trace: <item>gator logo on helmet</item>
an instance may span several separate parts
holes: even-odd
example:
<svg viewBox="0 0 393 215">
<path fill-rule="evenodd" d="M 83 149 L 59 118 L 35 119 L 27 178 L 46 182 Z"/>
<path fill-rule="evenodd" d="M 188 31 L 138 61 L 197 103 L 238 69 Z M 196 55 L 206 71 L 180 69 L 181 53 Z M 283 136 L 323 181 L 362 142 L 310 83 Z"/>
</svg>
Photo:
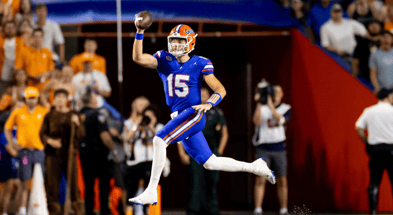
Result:
<svg viewBox="0 0 393 215">
<path fill-rule="evenodd" d="M 189 29 L 185 28 L 184 30 L 186 34 L 195 34 L 193 30 L 191 29 Z"/>
</svg>

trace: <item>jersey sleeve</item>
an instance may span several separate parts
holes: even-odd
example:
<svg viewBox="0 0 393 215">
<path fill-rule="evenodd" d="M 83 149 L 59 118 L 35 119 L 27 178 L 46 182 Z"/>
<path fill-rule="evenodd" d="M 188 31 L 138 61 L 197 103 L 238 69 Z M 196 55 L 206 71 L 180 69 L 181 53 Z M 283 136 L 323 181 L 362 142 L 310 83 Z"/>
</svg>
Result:
<svg viewBox="0 0 393 215">
<path fill-rule="evenodd" d="M 100 109 L 99 111 L 98 109 L 97 120 L 97 129 L 99 134 L 100 134 L 105 131 L 108 131 L 108 127 L 107 122 L 109 114 L 105 109 Z"/>
<path fill-rule="evenodd" d="M 203 60 L 204 66 L 202 72 L 203 75 L 207 75 L 214 74 L 214 67 L 211 61 L 209 60 L 211 59 L 205 59 Z"/>
<path fill-rule="evenodd" d="M 112 91 L 109 81 L 107 77 L 104 73 L 100 72 L 101 73 L 96 73 L 98 77 L 97 76 L 99 83 L 99 89 L 102 90 L 108 91 Z"/>
<path fill-rule="evenodd" d="M 157 51 L 157 52 L 153 54 L 153 58 L 154 56 L 157 60 L 158 66 L 160 65 L 160 61 L 163 51 L 164 50 L 159 50 L 161 51 Z"/>
<path fill-rule="evenodd" d="M 13 111 L 9 117 L 5 124 L 5 128 L 7 128 L 9 130 L 13 130 L 14 125 L 16 124 L 16 120 L 18 113 L 19 109 L 17 109 Z"/>
<path fill-rule="evenodd" d="M 355 127 L 358 127 L 362 129 L 367 129 L 367 109 L 365 109 L 357 121 L 356 120 Z"/>
</svg>

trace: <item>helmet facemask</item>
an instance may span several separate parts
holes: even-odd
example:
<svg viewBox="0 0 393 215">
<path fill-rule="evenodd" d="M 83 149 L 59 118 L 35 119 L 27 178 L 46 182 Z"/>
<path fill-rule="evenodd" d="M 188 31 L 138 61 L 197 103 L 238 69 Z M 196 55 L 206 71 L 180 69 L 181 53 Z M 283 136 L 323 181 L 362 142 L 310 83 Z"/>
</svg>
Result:
<svg viewBox="0 0 393 215">
<path fill-rule="evenodd" d="M 194 48 L 193 46 L 191 50 L 190 48 L 190 44 L 197 35 L 193 36 L 195 37 L 189 36 L 181 36 L 180 34 L 176 34 L 176 33 L 167 37 L 168 41 L 168 52 L 175 56 L 176 57 L 180 57 L 185 55 L 189 53 L 194 50 Z M 182 39 L 186 41 L 186 43 L 185 44 L 173 43 L 170 41 L 175 38 Z"/>
</svg>

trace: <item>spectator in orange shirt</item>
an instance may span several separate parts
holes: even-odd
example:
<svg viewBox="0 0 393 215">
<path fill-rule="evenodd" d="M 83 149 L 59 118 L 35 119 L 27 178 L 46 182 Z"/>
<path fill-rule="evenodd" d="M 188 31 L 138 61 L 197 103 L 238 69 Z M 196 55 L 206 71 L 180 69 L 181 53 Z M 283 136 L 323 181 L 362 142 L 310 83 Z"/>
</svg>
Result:
<svg viewBox="0 0 393 215">
<path fill-rule="evenodd" d="M 15 69 L 23 69 L 28 73 L 29 77 L 28 85 L 36 87 L 40 90 L 44 87 L 46 81 L 49 76 L 50 72 L 53 68 L 54 64 L 50 50 L 41 46 L 44 39 L 44 35 L 43 30 L 38 28 L 33 30 L 31 47 L 25 47 L 22 52 L 20 57 L 16 58 L 15 65 Z"/>
<path fill-rule="evenodd" d="M 23 40 L 19 37 L 16 37 L 16 24 L 12 21 L 7 21 L 3 23 L 3 32 L 4 36 L 0 36 L 0 78 L 1 82 L 0 87 L 0 95 L 6 90 L 9 85 L 14 68 L 15 64 L 15 60 L 16 56 L 19 56 L 24 46 Z"/>
<path fill-rule="evenodd" d="M 13 80 L 11 85 L 2 96 L 0 100 L 0 111 L 4 111 L 11 108 L 16 102 L 21 100 L 23 97 L 22 95 L 25 90 L 27 87 L 27 75 L 25 71 L 21 69 L 17 70 L 15 70 L 13 74 Z"/>
<path fill-rule="evenodd" d="M 18 34 L 22 39 L 24 42 L 26 46 L 31 46 L 32 42 L 32 37 L 33 29 L 31 24 L 29 20 L 28 19 L 24 19 L 20 21 L 18 25 Z"/>
<path fill-rule="evenodd" d="M 44 117 L 48 111 L 47 109 L 39 105 L 38 104 L 39 90 L 34 87 L 28 87 L 25 92 L 25 104 L 22 108 L 16 109 L 12 112 L 5 125 L 4 132 L 8 143 L 19 150 L 17 158 L 20 167 L 19 176 L 22 182 L 21 191 L 22 194 L 19 211 L 18 215 L 26 215 L 26 210 L 28 195 L 29 182 L 32 177 L 33 169 L 35 164 L 39 163 L 44 171 L 45 167 L 44 166 L 45 155 L 43 151 L 44 147 L 39 134 Z M 16 143 L 14 140 L 12 133 L 15 125 L 17 128 Z"/>
<path fill-rule="evenodd" d="M 98 47 L 97 42 L 94 38 L 88 38 L 85 40 L 84 47 L 84 52 L 73 57 L 70 62 L 71 67 L 73 68 L 74 74 L 76 74 L 83 71 L 84 70 L 83 66 L 83 62 L 88 58 L 88 59 L 92 59 L 92 68 L 95 70 L 102 72 L 106 75 L 106 62 L 105 58 L 101 56 L 96 54 L 96 51 Z"/>
</svg>

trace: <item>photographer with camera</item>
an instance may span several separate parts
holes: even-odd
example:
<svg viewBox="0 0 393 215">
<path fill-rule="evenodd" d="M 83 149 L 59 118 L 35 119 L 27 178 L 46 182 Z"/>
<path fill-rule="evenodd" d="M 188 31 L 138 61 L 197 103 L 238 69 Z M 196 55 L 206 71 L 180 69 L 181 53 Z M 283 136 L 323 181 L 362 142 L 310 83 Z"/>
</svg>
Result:
<svg viewBox="0 0 393 215">
<path fill-rule="evenodd" d="M 285 142 L 286 138 L 285 133 L 286 128 L 285 125 L 289 120 L 291 112 L 291 106 L 281 102 L 284 94 L 281 86 L 277 85 L 271 86 L 264 78 L 258 85 L 254 99 L 257 103 L 256 109 L 253 118 L 253 122 L 256 128 L 254 137 L 253 138 L 253 143 L 256 147 L 256 158 L 264 158 L 268 165 L 275 173 L 277 180 L 277 192 L 280 208 L 280 214 L 288 214 L 287 203 L 288 197 L 287 176 L 287 156 Z M 255 207 L 254 214 L 262 214 L 262 204 L 265 191 L 266 179 L 257 175 L 255 182 L 254 193 L 254 199 Z"/>
<path fill-rule="evenodd" d="M 132 128 L 127 128 L 128 132 L 125 135 L 125 146 L 128 152 L 126 164 L 127 164 L 126 172 L 124 178 L 127 191 L 128 199 L 136 196 L 142 182 L 143 180 L 143 188 L 147 187 L 150 178 L 153 156 L 153 139 L 157 132 L 165 126 L 157 121 L 159 121 L 159 110 L 156 106 L 150 105 L 143 110 L 142 115 L 142 120 L 138 123 L 133 123 Z M 162 175 L 165 177 L 169 174 L 169 161 L 168 158 Z M 131 205 L 127 209 L 127 213 L 130 213 L 133 209 Z M 147 206 L 144 207 L 145 214 L 147 214 Z M 130 123 L 126 121 L 124 126 L 130 125 Z"/>
<path fill-rule="evenodd" d="M 103 107 L 104 103 L 104 98 L 110 98 L 112 90 L 107 76 L 103 73 L 93 69 L 92 66 L 93 58 L 87 57 L 82 60 L 84 71 L 79 73 L 74 76 L 72 82 L 76 87 L 76 100 L 80 100 L 80 99 L 89 89 L 97 95 L 97 108 Z M 76 109 L 80 109 L 81 103 L 80 105 L 80 101 L 77 105 L 79 107 Z"/>
</svg>

